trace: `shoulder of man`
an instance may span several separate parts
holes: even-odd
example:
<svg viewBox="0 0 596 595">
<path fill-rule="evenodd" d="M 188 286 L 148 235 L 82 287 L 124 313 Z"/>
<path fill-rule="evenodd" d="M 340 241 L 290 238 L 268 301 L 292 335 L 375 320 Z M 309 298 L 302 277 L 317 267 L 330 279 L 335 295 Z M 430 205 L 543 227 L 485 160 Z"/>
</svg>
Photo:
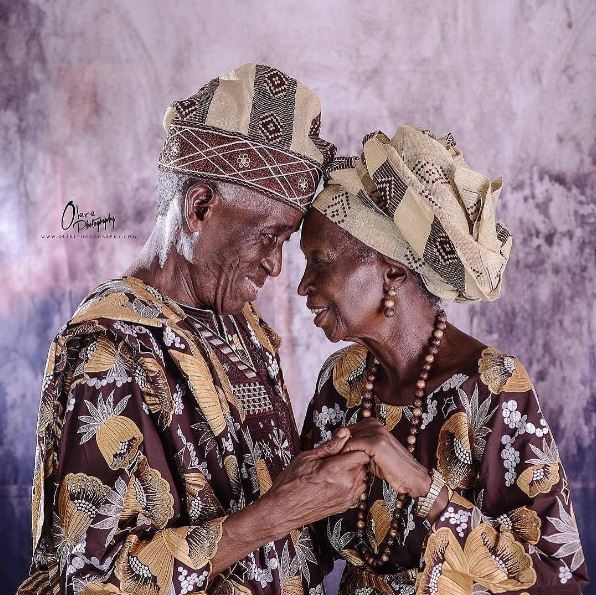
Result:
<svg viewBox="0 0 596 595">
<path fill-rule="evenodd" d="M 107 281 L 88 294 L 77 308 L 73 316 L 58 332 L 50 346 L 45 370 L 43 386 L 48 386 L 51 380 L 58 381 L 66 370 L 72 376 L 73 363 L 100 360 L 104 363 L 115 358 L 118 370 L 122 364 L 136 370 L 140 364 L 156 373 L 169 367 L 164 353 L 169 352 L 178 369 L 189 374 L 189 367 L 206 366 L 204 362 L 206 356 L 193 341 L 191 336 L 179 323 L 184 317 L 184 312 L 173 302 L 139 280 L 131 277 Z"/>
</svg>

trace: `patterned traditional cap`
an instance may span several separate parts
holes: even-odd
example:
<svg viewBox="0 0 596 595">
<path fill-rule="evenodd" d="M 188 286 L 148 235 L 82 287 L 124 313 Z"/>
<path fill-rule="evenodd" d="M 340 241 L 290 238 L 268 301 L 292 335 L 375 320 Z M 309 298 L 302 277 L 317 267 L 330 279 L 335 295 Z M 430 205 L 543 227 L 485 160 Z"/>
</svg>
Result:
<svg viewBox="0 0 596 595">
<path fill-rule="evenodd" d="M 431 132 L 410 126 L 399 127 L 392 140 L 380 132 L 368 134 L 363 140 L 363 151 L 360 157 L 337 157 L 325 173 L 326 187 L 314 201 L 313 207 L 365 244 L 420 273 L 429 291 L 445 300 L 463 302 L 495 299 L 499 297 L 503 273 L 509 257 L 512 241 L 510 232 L 495 219 L 495 205 L 502 186 L 502 179 L 492 180 L 469 167 L 451 135 L 441 138 L 434 137 Z"/>
<path fill-rule="evenodd" d="M 159 159 L 160 169 L 177 173 L 204 176 L 209 178 L 241 184 L 284 202 L 303 212 L 311 202 L 323 172 L 335 153 L 335 146 L 319 137 L 320 123 L 320 103 L 318 97 L 309 89 L 281 71 L 265 65 L 247 64 L 213 80 L 188 99 L 174 102 L 167 110 L 164 119 L 164 127 L 168 134 Z"/>
</svg>

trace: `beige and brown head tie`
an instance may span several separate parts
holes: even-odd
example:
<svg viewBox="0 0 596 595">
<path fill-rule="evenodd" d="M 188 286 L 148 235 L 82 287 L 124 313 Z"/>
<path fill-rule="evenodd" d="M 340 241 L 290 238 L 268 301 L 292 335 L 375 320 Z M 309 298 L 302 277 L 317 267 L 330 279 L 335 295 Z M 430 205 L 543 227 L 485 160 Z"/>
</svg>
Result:
<svg viewBox="0 0 596 595">
<path fill-rule="evenodd" d="M 337 157 L 326 172 L 326 186 L 313 203 L 313 207 L 365 244 L 419 272 L 430 292 L 447 301 L 466 302 L 497 299 L 500 294 L 504 269 L 507 263 L 512 243 L 511 233 L 495 219 L 495 205 L 502 186 L 502 179 L 492 180 L 469 167 L 451 135 L 437 139 L 429 131 L 402 125 L 391 140 L 381 132 L 372 133 L 363 138 L 363 153 L 358 157 Z"/>
</svg>

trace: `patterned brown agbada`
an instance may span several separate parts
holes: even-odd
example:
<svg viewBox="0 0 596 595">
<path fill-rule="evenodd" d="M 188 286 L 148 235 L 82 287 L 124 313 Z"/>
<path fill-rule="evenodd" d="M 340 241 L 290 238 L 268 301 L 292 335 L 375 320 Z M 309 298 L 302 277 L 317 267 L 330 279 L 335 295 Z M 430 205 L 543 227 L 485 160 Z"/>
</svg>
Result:
<svg viewBox="0 0 596 595">
<path fill-rule="evenodd" d="M 542 413 L 531 381 L 519 360 L 487 346 L 472 369 L 460 370 L 426 397 L 415 457 L 428 469 L 438 468 L 454 491 L 448 505 L 433 526 L 414 514 L 414 502 L 406 504 L 407 522 L 389 561 L 379 574 L 364 572 L 357 545 L 356 508 L 317 523 L 316 540 L 327 554 L 327 566 L 335 557 L 347 560 L 340 588 L 341 595 L 410 595 L 480 595 L 503 592 L 577 594 L 588 578 L 566 477 L 551 431 Z M 353 345 L 331 356 L 320 373 L 315 396 L 310 403 L 302 435 L 305 450 L 327 441 L 338 427 L 356 423 L 364 387 L 367 350 Z M 378 547 L 388 531 L 397 495 L 387 483 L 375 478 L 369 497 L 368 542 Z M 412 413 L 411 406 L 392 406 L 376 401 L 376 416 L 402 444 L 406 444 Z"/>
<path fill-rule="evenodd" d="M 277 355 L 279 339 L 250 304 L 237 316 L 217 316 L 213 311 L 183 307 L 131 276 L 105 283 L 88 296 L 52 342 L 44 375 L 37 433 L 37 446 L 33 496 L 33 559 L 29 578 L 22 584 L 18 593 L 126 593 L 160 595 L 195 593 L 226 594 L 283 594 L 322 593 L 321 579 L 308 528 L 295 531 L 287 538 L 266 544 L 217 577 L 211 577 L 210 561 L 217 549 L 225 516 L 246 506 L 264 494 L 299 450 L 298 436 Z"/>
</svg>

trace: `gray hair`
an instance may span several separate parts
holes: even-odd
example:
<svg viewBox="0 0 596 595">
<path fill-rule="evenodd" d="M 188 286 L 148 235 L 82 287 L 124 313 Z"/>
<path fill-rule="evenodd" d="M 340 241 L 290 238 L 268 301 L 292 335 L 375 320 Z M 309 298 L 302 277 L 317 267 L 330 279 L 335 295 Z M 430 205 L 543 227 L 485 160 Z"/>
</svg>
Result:
<svg viewBox="0 0 596 595">
<path fill-rule="evenodd" d="M 235 200 L 242 194 L 243 190 L 241 186 L 227 182 L 220 182 L 192 175 L 182 174 L 158 170 L 156 184 L 157 188 L 156 199 L 157 218 L 162 217 L 166 215 L 173 201 L 177 201 L 181 208 L 187 191 L 193 184 L 204 183 L 211 187 L 225 200 L 231 201 Z"/>
</svg>

